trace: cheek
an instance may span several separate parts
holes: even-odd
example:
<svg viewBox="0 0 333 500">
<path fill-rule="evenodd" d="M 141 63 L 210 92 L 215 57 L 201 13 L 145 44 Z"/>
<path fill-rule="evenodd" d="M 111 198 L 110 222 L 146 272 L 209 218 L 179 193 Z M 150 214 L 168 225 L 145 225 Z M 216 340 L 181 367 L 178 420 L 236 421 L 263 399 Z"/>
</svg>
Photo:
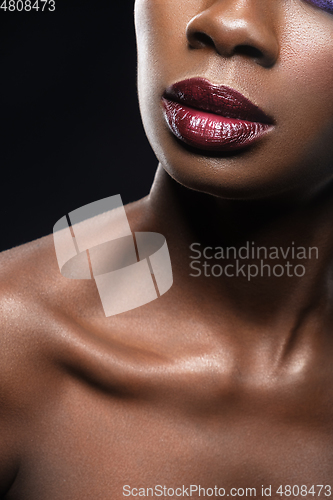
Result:
<svg viewBox="0 0 333 500">
<path fill-rule="evenodd" d="M 174 37 L 174 33 L 172 28 L 169 29 L 170 22 L 166 14 L 166 2 L 153 0 L 137 0 L 135 6 L 135 22 L 137 43 L 139 78 L 139 82 L 144 79 L 147 83 L 150 80 L 158 80 L 159 76 L 159 68 L 166 64 L 165 57 L 165 48 L 167 45 L 167 35 L 168 31 L 171 41 Z M 175 0 L 170 0 L 171 4 Z"/>
<path fill-rule="evenodd" d="M 138 39 L 143 40 L 149 43 L 151 49 L 155 49 L 155 43 L 159 46 L 167 46 L 173 42 L 174 37 L 177 37 L 180 25 L 184 22 L 190 9 L 188 3 L 181 0 L 137 0 L 135 4 L 135 24 Z M 181 5 L 185 3 L 187 5 Z"/>
<path fill-rule="evenodd" d="M 187 47 L 186 30 L 187 25 L 192 18 L 200 12 L 201 2 L 197 0 L 137 0 L 135 6 L 135 21 L 139 62 L 139 70 L 148 71 L 151 81 L 159 74 L 162 76 L 168 74 L 168 71 L 177 73 L 178 67 L 181 71 L 184 66 L 184 57 L 186 58 Z"/>
<path fill-rule="evenodd" d="M 294 69 L 296 72 L 296 84 L 298 84 L 300 95 L 308 104 L 313 103 L 313 111 L 320 110 L 325 114 L 333 114 L 333 52 L 328 45 L 315 47 L 313 51 L 309 50 L 304 52 L 295 64 Z"/>
<path fill-rule="evenodd" d="M 310 134 L 317 128 L 331 126 L 333 121 L 333 50 L 332 46 L 333 34 L 333 16 L 313 10 L 310 15 L 303 15 L 302 22 L 290 27 L 290 40 L 286 37 L 282 46 L 280 67 L 277 73 L 277 83 L 281 101 L 288 99 L 288 112 L 290 119 L 297 120 L 302 123 L 302 127 Z M 277 107 L 283 106 L 276 102 Z M 287 110 L 281 110 L 282 114 Z"/>
</svg>

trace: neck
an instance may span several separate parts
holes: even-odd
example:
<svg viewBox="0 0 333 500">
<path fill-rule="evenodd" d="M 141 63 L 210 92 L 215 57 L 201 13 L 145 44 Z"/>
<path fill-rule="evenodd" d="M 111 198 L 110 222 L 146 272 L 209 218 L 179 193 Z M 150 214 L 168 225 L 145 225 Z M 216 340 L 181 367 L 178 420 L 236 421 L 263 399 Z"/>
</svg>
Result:
<svg viewBox="0 0 333 500">
<path fill-rule="evenodd" d="M 214 312 L 214 318 L 222 314 L 233 323 L 252 324 L 263 327 L 292 329 L 301 322 L 305 315 L 316 314 L 323 320 L 329 314 L 328 305 L 330 296 L 329 281 L 333 251 L 333 194 L 331 188 L 309 200 L 293 202 L 289 201 L 243 201 L 227 200 L 187 189 L 176 182 L 159 166 L 148 200 L 148 212 L 155 228 L 166 237 L 170 251 L 174 275 L 175 288 L 182 291 L 187 303 L 206 305 L 201 311 Z"/>
</svg>

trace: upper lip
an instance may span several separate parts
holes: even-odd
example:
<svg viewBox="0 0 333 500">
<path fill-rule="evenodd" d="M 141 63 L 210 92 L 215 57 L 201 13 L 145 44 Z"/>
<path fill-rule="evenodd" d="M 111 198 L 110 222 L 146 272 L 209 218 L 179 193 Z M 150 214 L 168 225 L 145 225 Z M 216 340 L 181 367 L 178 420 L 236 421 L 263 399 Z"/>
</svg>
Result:
<svg viewBox="0 0 333 500">
<path fill-rule="evenodd" d="M 203 78 L 192 78 L 186 80 L 180 81 L 172 85 L 166 89 L 163 95 L 165 99 L 171 100 L 190 107 L 220 115 L 224 117 L 254 122 L 258 122 L 271 125 L 274 123 L 273 119 L 239 92 L 227 86 L 214 84 Z"/>
</svg>

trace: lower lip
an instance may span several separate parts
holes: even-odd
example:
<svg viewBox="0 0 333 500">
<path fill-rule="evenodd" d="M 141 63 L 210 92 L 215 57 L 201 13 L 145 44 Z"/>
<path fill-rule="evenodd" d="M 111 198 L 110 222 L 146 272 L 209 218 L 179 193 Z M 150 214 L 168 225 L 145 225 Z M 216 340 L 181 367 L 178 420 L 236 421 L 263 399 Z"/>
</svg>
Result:
<svg viewBox="0 0 333 500">
<path fill-rule="evenodd" d="M 213 151 L 230 151 L 242 149 L 252 144 L 257 141 L 273 128 L 271 125 L 232 118 L 228 118 L 211 113 L 195 109 L 164 98 L 162 98 L 166 121 L 169 127 L 176 137 L 185 143 L 196 148 Z"/>
</svg>

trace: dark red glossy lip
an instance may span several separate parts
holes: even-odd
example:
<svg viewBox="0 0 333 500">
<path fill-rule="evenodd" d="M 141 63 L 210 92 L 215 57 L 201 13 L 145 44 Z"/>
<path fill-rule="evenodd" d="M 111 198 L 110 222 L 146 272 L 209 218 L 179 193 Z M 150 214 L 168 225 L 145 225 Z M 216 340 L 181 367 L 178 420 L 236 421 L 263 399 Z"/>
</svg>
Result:
<svg viewBox="0 0 333 500">
<path fill-rule="evenodd" d="M 227 86 L 213 84 L 207 80 L 202 78 L 193 78 L 175 83 L 165 90 L 163 96 L 165 99 L 173 101 L 186 106 L 216 114 L 229 118 L 272 125 L 274 124 L 274 120 L 257 106 L 239 92 Z"/>
<path fill-rule="evenodd" d="M 251 145 L 256 142 L 273 129 L 274 120 L 239 92 L 226 86 L 215 85 L 202 78 L 193 78 L 173 84 L 165 91 L 162 97 L 162 103 L 167 124 L 172 133 L 180 140 L 186 144 L 199 149 L 214 151 L 232 151 L 242 149 Z"/>
</svg>

